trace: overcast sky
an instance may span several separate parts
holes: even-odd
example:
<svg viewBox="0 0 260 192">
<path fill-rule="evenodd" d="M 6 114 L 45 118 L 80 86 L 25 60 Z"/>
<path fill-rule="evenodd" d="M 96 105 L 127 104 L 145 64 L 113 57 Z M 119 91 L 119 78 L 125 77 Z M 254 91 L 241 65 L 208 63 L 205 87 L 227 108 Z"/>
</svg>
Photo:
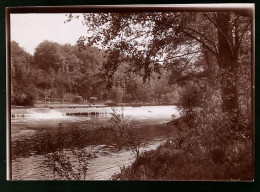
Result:
<svg viewBox="0 0 260 192">
<path fill-rule="evenodd" d="M 11 14 L 11 41 L 15 41 L 28 52 L 31 54 L 33 54 L 38 44 L 45 40 L 56 42 L 62 44 L 70 43 L 70 44 L 74 45 L 80 36 L 86 35 L 86 26 L 83 26 L 80 20 L 74 19 L 71 22 L 65 23 L 66 18 L 65 14 Z"/>
</svg>

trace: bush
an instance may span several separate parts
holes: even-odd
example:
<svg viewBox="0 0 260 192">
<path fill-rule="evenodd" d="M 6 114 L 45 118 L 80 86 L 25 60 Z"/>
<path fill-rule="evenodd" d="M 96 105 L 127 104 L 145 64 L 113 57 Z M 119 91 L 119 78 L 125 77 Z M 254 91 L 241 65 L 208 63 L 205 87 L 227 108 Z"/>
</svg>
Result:
<svg viewBox="0 0 260 192">
<path fill-rule="evenodd" d="M 117 104 L 111 100 L 109 100 L 104 103 L 104 104 L 108 106 L 117 106 Z"/>
<path fill-rule="evenodd" d="M 62 150 L 49 154 L 45 155 L 46 158 L 45 163 L 48 167 L 52 168 L 54 177 L 55 178 L 59 180 L 85 180 L 86 178 L 88 167 L 89 160 L 95 158 L 95 153 L 84 150 L 86 149 L 77 150 L 73 149 L 71 154 Z"/>
<path fill-rule="evenodd" d="M 83 103 L 83 97 L 81 96 L 75 96 L 73 100 L 74 103 Z"/>
<path fill-rule="evenodd" d="M 140 149 L 143 144 L 141 136 L 140 136 L 138 128 L 136 123 L 124 116 L 122 108 L 121 112 L 114 109 L 111 110 L 113 110 L 112 115 L 108 123 L 108 128 L 109 126 L 112 130 L 114 134 L 114 140 L 115 140 L 118 147 L 120 148 L 124 146 L 131 150 L 135 156 L 136 157 L 138 157 L 140 153 Z"/>
<path fill-rule="evenodd" d="M 193 121 L 196 116 L 196 112 L 201 108 L 203 101 L 203 89 L 202 91 L 199 87 L 192 85 L 191 85 L 187 87 L 183 93 L 179 101 L 180 103 L 180 105 L 178 107 L 182 113 L 182 116 L 186 119 L 187 123 L 191 124 L 191 126 L 194 122 Z"/>
<path fill-rule="evenodd" d="M 34 99 L 32 95 L 30 94 L 19 91 L 20 92 L 17 92 L 14 96 L 12 100 L 13 103 L 12 104 L 20 106 L 33 106 L 34 104 Z"/>
<path fill-rule="evenodd" d="M 239 121 L 237 130 L 232 129 L 232 122 L 229 116 L 222 112 L 222 104 L 220 92 L 216 87 L 205 86 L 207 89 L 194 84 L 184 91 L 180 100 L 182 105 L 178 107 L 182 112 L 182 118 L 174 121 L 176 128 L 181 127 L 182 132 L 174 137 L 165 144 L 161 146 L 156 150 L 141 154 L 131 166 L 122 168 L 121 173 L 114 175 L 113 179 L 128 180 L 218 180 L 253 180 L 253 162 L 252 129 L 251 125 L 245 117 L 241 115 Z"/>
<path fill-rule="evenodd" d="M 63 95 L 63 99 L 67 101 L 74 101 L 75 97 L 75 95 L 71 93 L 66 93 Z"/>
<path fill-rule="evenodd" d="M 237 141 L 235 145 L 229 145 L 224 152 L 223 148 L 219 148 L 219 150 L 215 150 L 214 153 L 201 145 L 197 138 L 191 138 L 190 140 L 191 134 L 186 135 L 178 135 L 157 148 L 157 149 L 140 154 L 132 165 L 128 167 L 122 167 L 120 173 L 113 176 L 112 179 L 117 180 L 239 180 L 251 180 L 253 175 L 252 154 L 252 147 L 250 142 L 246 141 L 238 143 Z M 222 159 L 223 155 L 219 156 L 219 153 L 227 153 L 227 158 Z M 214 158 L 213 155 L 217 155 Z"/>
</svg>

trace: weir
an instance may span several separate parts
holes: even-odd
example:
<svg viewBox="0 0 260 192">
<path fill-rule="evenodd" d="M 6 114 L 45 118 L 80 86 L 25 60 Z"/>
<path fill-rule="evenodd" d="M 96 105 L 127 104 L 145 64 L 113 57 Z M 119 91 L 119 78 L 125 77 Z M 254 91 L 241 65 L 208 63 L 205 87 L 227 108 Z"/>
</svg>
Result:
<svg viewBox="0 0 260 192">
<path fill-rule="evenodd" d="M 55 113 L 34 113 L 16 114 L 11 114 L 11 117 L 14 118 L 61 118 L 65 116 L 102 116 L 108 115 L 111 113 L 107 112 L 78 112 L 62 113 L 59 112 Z"/>
<path fill-rule="evenodd" d="M 111 113 L 106 112 L 79 112 L 77 113 L 67 113 L 64 115 L 69 116 L 92 116 L 107 115 Z"/>
<path fill-rule="evenodd" d="M 49 119 L 66 118 L 66 116 L 92 117 L 97 116 L 105 116 L 113 114 L 113 108 L 121 114 L 122 112 L 126 116 L 131 117 L 137 119 L 167 119 L 178 118 L 180 115 L 178 109 L 174 106 L 144 106 L 142 107 L 124 107 L 122 111 L 122 107 L 118 107 L 114 108 L 110 107 L 96 108 L 97 107 L 89 108 L 62 108 L 57 109 L 43 108 L 16 109 L 11 109 L 11 118 L 26 118 L 45 119 Z"/>
</svg>

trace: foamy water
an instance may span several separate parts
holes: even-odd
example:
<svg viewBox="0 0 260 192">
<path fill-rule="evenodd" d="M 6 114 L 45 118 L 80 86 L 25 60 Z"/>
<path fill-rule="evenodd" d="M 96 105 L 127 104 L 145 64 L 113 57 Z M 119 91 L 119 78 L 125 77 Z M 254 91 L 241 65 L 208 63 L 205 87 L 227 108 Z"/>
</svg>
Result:
<svg viewBox="0 0 260 192">
<path fill-rule="evenodd" d="M 114 110 L 119 113 L 123 113 L 124 115 L 138 120 L 139 119 L 170 119 L 174 116 L 176 118 L 180 116 L 179 112 L 176 107 L 177 106 L 143 106 L 141 107 L 103 107 L 97 108 L 93 107 L 85 108 L 76 108 L 70 109 L 72 108 L 52 109 L 45 108 L 39 109 L 35 108 L 27 109 L 25 113 L 19 114 L 19 108 L 18 110 L 17 108 L 15 112 L 12 112 L 12 116 L 15 117 L 29 118 L 36 119 L 57 119 L 66 118 L 66 113 L 78 113 L 93 112 L 110 114 Z"/>
<path fill-rule="evenodd" d="M 143 106 L 141 107 L 126 107 L 122 108 L 123 110 L 123 114 L 130 117 L 134 117 L 136 119 L 144 119 L 148 118 L 149 119 L 151 118 L 156 119 L 160 119 L 164 118 L 169 119 L 173 117 L 173 116 L 178 117 L 180 116 L 179 112 L 176 107 L 177 106 Z"/>
<path fill-rule="evenodd" d="M 28 112 L 30 112 L 31 117 L 37 119 L 57 119 L 64 118 L 64 114 L 58 111 L 51 109 L 50 109 L 45 112 L 39 112 L 32 109 L 29 109 Z"/>
</svg>

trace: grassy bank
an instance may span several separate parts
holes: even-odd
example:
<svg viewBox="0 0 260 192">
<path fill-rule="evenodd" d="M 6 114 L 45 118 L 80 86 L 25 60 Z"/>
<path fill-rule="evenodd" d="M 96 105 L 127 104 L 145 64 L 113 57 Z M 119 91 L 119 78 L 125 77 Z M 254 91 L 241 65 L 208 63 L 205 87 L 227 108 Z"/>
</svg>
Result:
<svg viewBox="0 0 260 192">
<path fill-rule="evenodd" d="M 164 144 L 160 146 L 155 150 L 142 153 L 131 166 L 121 168 L 121 173 L 114 175 L 112 179 L 119 180 L 239 180 L 250 180 L 253 178 L 252 147 L 252 140 L 247 138 L 248 139 L 235 138 L 233 142 L 226 145 L 222 145 L 222 149 L 218 146 L 207 146 L 203 145 L 200 139 L 196 137 L 190 132 L 184 129 L 181 133 L 169 140 Z M 185 125 L 181 124 L 175 123 L 179 129 L 183 129 Z"/>
</svg>

